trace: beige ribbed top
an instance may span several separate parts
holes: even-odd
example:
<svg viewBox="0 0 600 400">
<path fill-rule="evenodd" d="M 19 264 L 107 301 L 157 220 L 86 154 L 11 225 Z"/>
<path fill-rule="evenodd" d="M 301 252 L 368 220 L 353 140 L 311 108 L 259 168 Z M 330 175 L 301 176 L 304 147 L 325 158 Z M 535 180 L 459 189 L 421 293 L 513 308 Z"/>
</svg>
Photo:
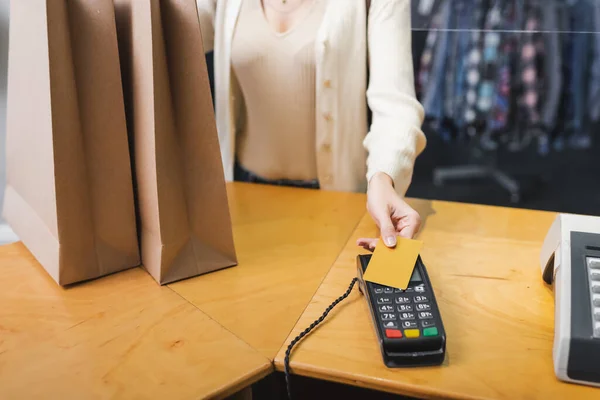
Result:
<svg viewBox="0 0 600 400">
<path fill-rule="evenodd" d="M 237 79 L 243 95 L 245 108 L 237 137 L 237 158 L 243 167 L 266 179 L 317 179 L 315 136 L 315 38 L 323 17 L 325 0 L 316 0 L 307 16 L 283 33 L 277 33 L 271 26 L 265 16 L 260 0 L 244 0 L 240 12 L 233 37 L 231 58 L 233 71 Z"/>
</svg>

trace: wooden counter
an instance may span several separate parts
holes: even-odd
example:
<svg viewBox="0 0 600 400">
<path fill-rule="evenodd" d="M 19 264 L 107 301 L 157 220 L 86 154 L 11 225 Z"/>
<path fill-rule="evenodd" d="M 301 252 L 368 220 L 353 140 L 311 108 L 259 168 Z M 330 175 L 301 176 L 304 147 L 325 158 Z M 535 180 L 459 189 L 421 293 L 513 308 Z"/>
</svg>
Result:
<svg viewBox="0 0 600 400">
<path fill-rule="evenodd" d="M 426 221 L 419 237 L 425 242 L 421 255 L 432 280 L 447 334 L 447 357 L 443 366 L 411 369 L 389 369 L 384 366 L 365 300 L 356 287 L 350 296 L 330 313 L 327 319 L 295 348 L 291 360 L 292 373 L 424 398 L 557 399 L 596 399 L 600 397 L 600 389 L 563 383 L 555 378 L 552 361 L 553 321 L 553 294 L 542 282 L 538 263 L 540 246 L 556 214 L 542 212 L 441 202 L 413 201 L 412 203 Z M 366 215 L 276 357 L 276 368 L 282 371 L 285 347 L 297 334 L 311 324 L 333 300 L 345 292 L 356 271 L 356 255 L 362 251 L 354 245 L 358 237 L 376 235 L 376 228 Z"/>
<path fill-rule="evenodd" d="M 58 287 L 21 244 L 0 247 L 0 398 L 221 398 L 249 385 L 272 371 L 272 357 L 278 369 L 283 369 L 283 355 L 290 340 L 322 314 L 323 310 L 346 289 L 355 274 L 355 256 L 363 251 L 354 244 L 359 236 L 377 236 L 377 229 L 366 212 L 364 195 L 229 183 L 228 187 L 239 266 L 161 287 L 144 271 L 137 268 L 66 289 Z M 553 295 L 542 283 L 538 263 L 540 245 L 555 215 L 550 213 L 440 202 L 411 201 L 425 221 L 419 238 L 424 241 L 422 255 L 435 288 L 448 337 L 447 358 L 441 367 L 391 370 L 383 365 L 365 302 L 357 290 L 329 314 L 329 318 L 295 348 L 292 358 L 292 373 L 419 397 L 440 398 L 491 398 L 496 399 L 599 398 L 600 389 L 562 383 L 555 378 L 552 366 Z"/>
<path fill-rule="evenodd" d="M 275 187 L 252 184 L 233 183 L 228 185 L 228 191 L 236 248 L 239 264 L 235 267 L 172 284 L 171 288 L 236 335 L 269 358 L 273 359 L 297 320 L 366 211 L 366 196 L 359 194 Z"/>
<path fill-rule="evenodd" d="M 0 399 L 42 399 L 157 398 L 180 399 L 224 397 L 266 375 L 273 369 L 270 361 L 168 288 L 158 286 L 146 272 L 137 268 L 66 289 L 59 288 L 20 243 L 0 247 Z"/>
<path fill-rule="evenodd" d="M 231 183 L 228 188 L 239 266 L 161 287 L 143 269 L 137 268 L 66 289 L 57 287 L 21 243 L 0 247 L 0 398 L 208 398 L 225 396 L 254 382 L 272 371 L 272 360 L 365 212 L 365 195 Z"/>
</svg>

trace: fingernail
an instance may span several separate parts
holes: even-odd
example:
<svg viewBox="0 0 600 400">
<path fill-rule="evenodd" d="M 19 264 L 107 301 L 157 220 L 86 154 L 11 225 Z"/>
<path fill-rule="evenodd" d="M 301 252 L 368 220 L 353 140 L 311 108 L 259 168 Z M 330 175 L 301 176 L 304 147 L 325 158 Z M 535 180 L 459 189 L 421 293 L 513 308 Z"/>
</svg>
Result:
<svg viewBox="0 0 600 400">
<path fill-rule="evenodd" d="M 389 246 L 394 246 L 396 243 L 396 238 L 393 236 L 389 236 L 385 238 L 386 245 Z"/>
</svg>

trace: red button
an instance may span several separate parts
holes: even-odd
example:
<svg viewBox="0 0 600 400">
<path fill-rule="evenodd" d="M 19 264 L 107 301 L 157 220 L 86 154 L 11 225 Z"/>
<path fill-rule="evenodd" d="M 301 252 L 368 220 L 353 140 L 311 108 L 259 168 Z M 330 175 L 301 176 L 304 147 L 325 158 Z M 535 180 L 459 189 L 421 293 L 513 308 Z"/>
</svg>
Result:
<svg viewBox="0 0 600 400">
<path fill-rule="evenodd" d="M 394 329 L 386 329 L 386 336 L 389 338 L 402 338 L 402 334 L 400 330 Z"/>
</svg>

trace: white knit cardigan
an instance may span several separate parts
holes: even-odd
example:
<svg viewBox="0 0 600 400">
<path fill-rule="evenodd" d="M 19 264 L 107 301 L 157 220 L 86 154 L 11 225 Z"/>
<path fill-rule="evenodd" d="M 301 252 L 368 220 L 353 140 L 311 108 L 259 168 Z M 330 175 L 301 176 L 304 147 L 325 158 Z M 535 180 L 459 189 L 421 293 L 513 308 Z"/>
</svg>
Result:
<svg viewBox="0 0 600 400">
<path fill-rule="evenodd" d="M 328 2 L 322 24 L 318 32 L 315 44 L 316 66 L 316 146 L 318 178 L 322 189 L 329 190 L 364 192 L 368 181 L 377 172 L 387 173 L 393 180 L 397 193 L 404 195 L 410 184 L 415 160 L 425 147 L 426 140 L 421 128 L 425 112 L 415 96 L 411 39 L 411 11 L 410 0 L 371 0 L 368 12 L 365 0 L 322 0 Z M 216 120 L 226 181 L 232 180 L 235 157 L 235 136 L 242 105 L 240 90 L 231 67 L 231 48 L 234 31 L 242 0 L 197 0 L 198 12 L 206 51 L 214 50 Z M 367 106 L 372 110 L 372 123 L 368 127 Z"/>
</svg>

